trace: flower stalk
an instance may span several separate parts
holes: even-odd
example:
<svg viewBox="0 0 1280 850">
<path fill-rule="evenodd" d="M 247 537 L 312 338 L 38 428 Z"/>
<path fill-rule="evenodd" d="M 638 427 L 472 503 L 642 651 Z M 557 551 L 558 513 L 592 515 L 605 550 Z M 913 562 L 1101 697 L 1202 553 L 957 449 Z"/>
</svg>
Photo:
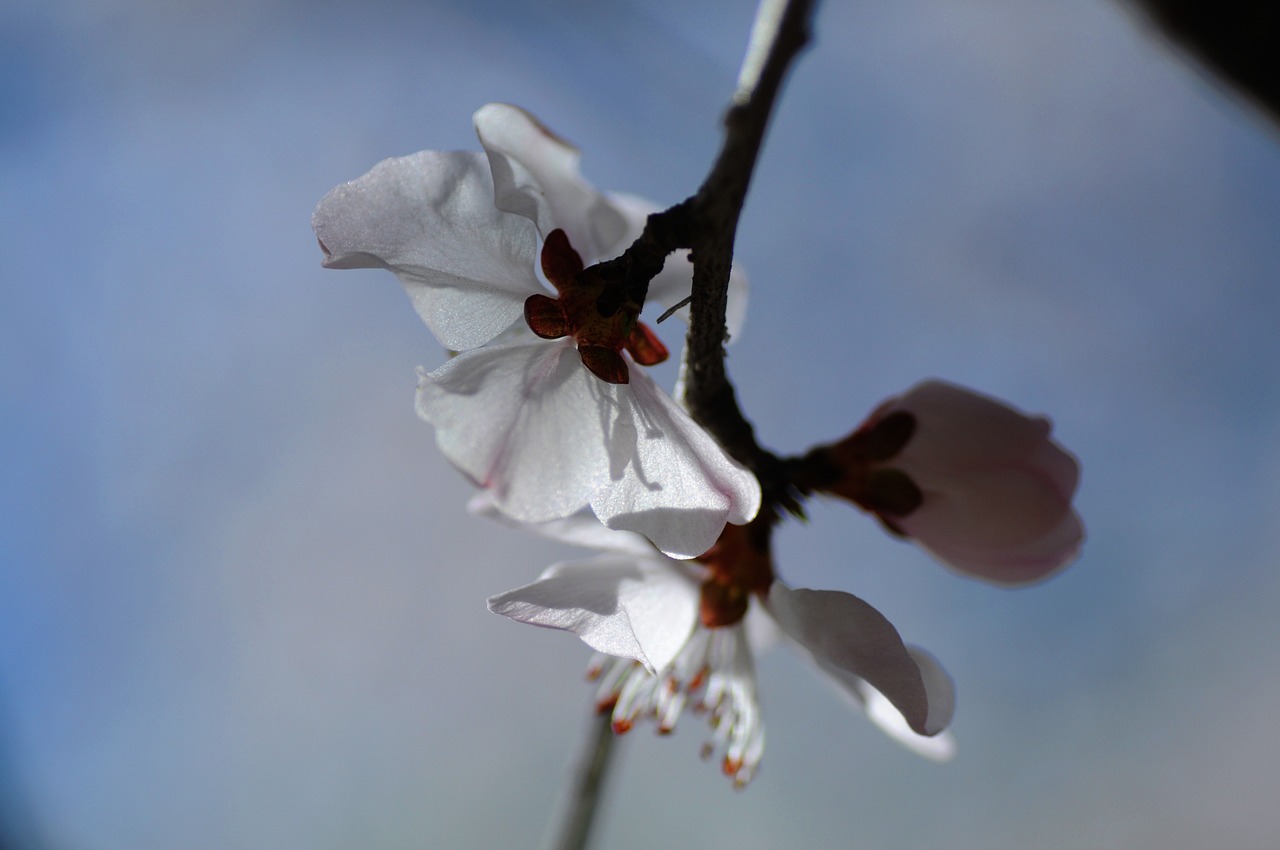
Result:
<svg viewBox="0 0 1280 850">
<path fill-rule="evenodd" d="M 603 794 L 609 769 L 613 762 L 616 745 L 610 712 L 595 712 L 590 719 L 587 736 L 564 801 L 558 832 L 549 835 L 545 850 L 584 850 L 587 846 Z"/>
</svg>

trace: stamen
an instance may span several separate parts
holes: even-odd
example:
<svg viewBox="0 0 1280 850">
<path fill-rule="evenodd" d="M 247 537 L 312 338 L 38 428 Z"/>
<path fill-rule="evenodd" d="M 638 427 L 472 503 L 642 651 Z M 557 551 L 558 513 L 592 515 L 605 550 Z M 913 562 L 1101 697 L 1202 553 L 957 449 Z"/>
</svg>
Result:
<svg viewBox="0 0 1280 850">
<path fill-rule="evenodd" d="M 739 788 L 748 784 L 763 755 L 764 731 L 755 691 L 754 669 L 744 629 L 740 624 L 727 628 L 709 629 L 697 627 L 675 660 L 656 676 L 648 673 L 637 661 L 600 655 L 592 659 L 589 674 L 597 680 L 596 706 L 611 706 L 613 731 L 618 734 L 629 732 L 640 719 L 652 718 L 657 734 L 671 734 L 684 708 L 706 713 L 711 736 L 700 749 L 702 759 L 722 752 L 721 768 Z"/>
</svg>

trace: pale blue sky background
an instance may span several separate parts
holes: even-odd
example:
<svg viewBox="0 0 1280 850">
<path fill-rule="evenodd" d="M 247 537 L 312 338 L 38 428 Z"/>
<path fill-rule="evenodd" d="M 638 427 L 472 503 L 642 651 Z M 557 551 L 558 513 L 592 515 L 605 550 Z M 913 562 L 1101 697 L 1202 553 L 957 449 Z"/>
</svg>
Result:
<svg viewBox="0 0 1280 850">
<path fill-rule="evenodd" d="M 475 148 L 469 115 L 492 99 L 522 104 L 583 149 L 585 173 L 599 185 L 674 203 L 695 189 L 719 144 L 718 117 L 735 79 L 753 11 L 749 2 L 223 2 L 18 0 L 0 11 L 0 453 L 0 845 L 55 850 L 534 847 L 579 741 L 590 691 L 580 678 L 589 653 L 569 636 L 519 627 L 485 612 L 484 600 L 573 553 L 466 517 L 467 486 L 437 455 L 430 428 L 413 417 L 414 366 L 443 359 L 390 274 L 322 271 L 308 218 L 321 195 L 385 157 L 427 148 Z M 764 443 L 791 452 L 849 431 L 879 400 L 929 375 L 960 381 L 1050 415 L 1085 467 L 1079 503 L 1091 537 L 1076 567 L 1038 588 L 1009 593 L 954 577 L 845 506 L 814 503 L 811 524 L 782 531 L 777 566 L 792 584 L 857 592 L 940 657 L 957 680 L 959 756 L 946 767 L 923 762 L 883 739 L 780 646 L 760 661 L 769 744 L 760 777 L 742 794 L 695 756 L 705 728 L 688 717 L 672 740 L 639 729 L 626 739 L 597 847 L 1271 848 L 1280 834 L 1280 569 L 1280 341 L 1280 135 L 1156 45 L 1117 4 L 1100 0 L 828 3 L 777 114 L 737 241 L 754 287 L 748 324 L 729 364 Z"/>
</svg>

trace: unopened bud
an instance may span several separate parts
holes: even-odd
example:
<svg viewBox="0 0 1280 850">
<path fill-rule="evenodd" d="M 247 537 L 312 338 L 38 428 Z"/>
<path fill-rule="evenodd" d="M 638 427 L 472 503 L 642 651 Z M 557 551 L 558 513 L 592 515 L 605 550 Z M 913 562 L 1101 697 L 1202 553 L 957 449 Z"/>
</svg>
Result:
<svg viewBox="0 0 1280 850">
<path fill-rule="evenodd" d="M 1050 437 L 1051 425 L 1046 418 L 1029 416 L 994 399 L 946 382 L 929 380 L 882 404 L 861 427 L 827 451 L 842 477 L 826 489 L 876 514 L 892 530 L 914 539 L 943 562 L 968 575 L 999 583 L 1013 584 L 1039 580 L 1074 559 L 1084 538 L 1083 526 L 1071 503 L 1080 476 L 1077 460 Z"/>
</svg>

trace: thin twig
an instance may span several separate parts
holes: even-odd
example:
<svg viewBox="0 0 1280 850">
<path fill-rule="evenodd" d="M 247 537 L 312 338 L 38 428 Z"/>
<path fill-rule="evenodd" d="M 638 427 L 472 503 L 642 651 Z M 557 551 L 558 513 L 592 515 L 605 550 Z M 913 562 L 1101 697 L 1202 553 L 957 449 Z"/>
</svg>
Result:
<svg viewBox="0 0 1280 850">
<path fill-rule="evenodd" d="M 615 735 L 613 731 L 611 712 L 597 712 L 591 719 L 585 744 L 573 776 L 573 783 L 563 804 L 563 817 L 559 819 L 560 831 L 546 846 L 547 850 L 585 850 L 599 805 L 614 750 Z"/>
</svg>

